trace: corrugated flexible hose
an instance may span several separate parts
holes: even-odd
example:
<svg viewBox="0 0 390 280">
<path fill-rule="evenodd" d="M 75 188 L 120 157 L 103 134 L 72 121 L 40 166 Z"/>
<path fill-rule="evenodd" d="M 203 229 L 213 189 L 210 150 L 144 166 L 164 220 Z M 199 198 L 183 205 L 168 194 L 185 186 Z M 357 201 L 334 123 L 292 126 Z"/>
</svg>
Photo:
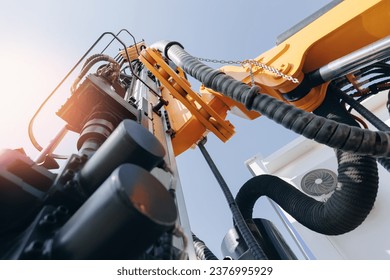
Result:
<svg viewBox="0 0 390 280">
<path fill-rule="evenodd" d="M 236 201 L 241 211 L 244 218 L 251 219 L 253 208 L 258 198 L 265 196 L 269 197 L 279 205 L 299 222 L 310 229 L 319 233 L 330 235 L 337 235 L 349 232 L 354 229 L 362 223 L 370 212 L 374 204 L 376 198 L 378 187 L 378 173 L 375 158 L 368 156 L 363 156 L 336 150 L 336 155 L 338 163 L 338 184 L 335 191 L 326 202 L 321 202 L 309 197 L 290 184 L 275 176 L 269 175 L 263 175 L 255 177 L 247 181 L 241 188 L 236 197 Z M 357 125 L 347 112 L 340 107 L 337 100 L 333 98 L 332 94 L 328 94 L 324 102 L 316 112 L 316 113 L 349 125 Z"/>
<path fill-rule="evenodd" d="M 246 182 L 241 188 L 236 197 L 236 201 L 239 206 L 244 218 L 251 219 L 253 208 L 258 198 L 262 196 L 266 196 L 270 198 L 303 225 L 316 232 L 328 235 L 339 235 L 353 230 L 363 222 L 371 210 L 375 200 L 377 191 L 377 185 L 376 168 L 372 159 L 363 160 L 357 156 L 338 151 L 337 154 L 339 164 L 338 187 L 329 199 L 325 202 L 320 202 L 312 198 L 307 196 L 285 181 L 275 176 L 269 175 L 262 175 L 254 177 Z"/>
<path fill-rule="evenodd" d="M 282 125 L 286 128 L 306 137 L 333 148 L 339 149 L 348 152 L 359 154 L 386 157 L 390 156 L 390 136 L 387 132 L 366 130 L 358 127 L 348 125 L 324 118 L 297 108 L 293 105 L 287 104 L 271 96 L 264 94 L 260 94 L 260 90 L 257 86 L 251 87 L 218 70 L 216 70 L 204 64 L 186 52 L 179 43 L 165 41 L 161 41 L 150 46 L 159 50 L 164 53 L 166 57 L 182 68 L 185 72 L 203 83 L 206 87 L 210 88 L 227 96 L 234 100 L 245 104 L 248 109 L 256 111 Z"/>
<path fill-rule="evenodd" d="M 193 243 L 196 255 L 198 259 L 203 260 L 218 260 L 218 259 L 214 254 L 206 245 L 206 244 L 193 233 L 192 232 Z"/>
</svg>

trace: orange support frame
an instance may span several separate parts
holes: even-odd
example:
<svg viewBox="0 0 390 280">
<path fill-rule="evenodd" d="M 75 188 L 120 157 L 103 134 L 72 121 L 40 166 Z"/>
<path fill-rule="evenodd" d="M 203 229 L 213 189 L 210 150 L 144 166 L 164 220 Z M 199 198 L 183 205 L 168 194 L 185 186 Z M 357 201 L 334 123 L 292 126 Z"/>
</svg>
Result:
<svg viewBox="0 0 390 280">
<path fill-rule="evenodd" d="M 185 79 L 183 71 L 178 67 L 178 74 L 166 63 L 159 52 L 153 49 L 147 48 L 141 52 L 140 60 L 164 86 L 163 92 L 164 98 L 170 103 L 166 106 L 174 133 L 173 144 L 175 155 L 178 155 L 192 146 L 197 142 L 209 131 L 213 132 L 219 139 L 225 142 L 234 134 L 234 127 L 229 121 L 225 120 L 229 108 L 218 98 L 214 98 L 207 100 L 196 93 L 191 89 L 189 82 Z M 185 113 L 187 109 L 189 114 Z"/>
</svg>

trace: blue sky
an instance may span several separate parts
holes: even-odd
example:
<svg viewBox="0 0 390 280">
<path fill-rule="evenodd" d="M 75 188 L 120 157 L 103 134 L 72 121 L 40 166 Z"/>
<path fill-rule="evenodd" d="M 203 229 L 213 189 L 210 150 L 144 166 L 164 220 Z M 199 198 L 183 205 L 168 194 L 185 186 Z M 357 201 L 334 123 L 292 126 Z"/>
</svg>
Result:
<svg viewBox="0 0 390 280">
<path fill-rule="evenodd" d="M 240 1 L 218 0 L 178 1 L 180 0 L 156 1 L 135 0 L 127 1 L 114 0 L 110 1 L 42 1 L 25 1 L 1 1 L 0 20 L 0 59 L 2 63 L 0 70 L 0 127 L 2 134 L 0 141 L 0 148 L 23 147 L 33 159 L 37 154 L 27 138 L 27 127 L 29 119 L 39 105 L 80 57 L 102 32 L 109 31 L 116 32 L 123 28 L 128 29 L 139 40 L 144 39 L 148 45 L 162 39 L 174 40 L 182 43 L 188 52 L 198 57 L 232 60 L 242 60 L 256 57 L 273 46 L 277 36 L 284 31 L 329 2 L 329 0 L 300 0 L 294 1 L 280 0 L 266 1 L 244 0 Z M 208 244 L 217 255 L 221 257 L 219 248 L 224 235 L 232 225 L 231 214 L 217 183 L 209 170 L 198 149 L 188 151 L 178 157 L 177 161 L 193 231 Z M 251 175 L 243 162 L 256 154 L 269 155 L 296 137 L 294 134 L 278 126 L 265 118 L 249 121 L 230 115 L 229 119 L 236 128 L 236 135 L 225 144 L 210 134 L 206 146 L 234 194 Z M 61 128 L 54 113 L 69 92 L 67 87 L 59 91 L 58 103 L 49 104 L 45 117 L 37 120 L 36 128 L 38 140 L 44 144 Z M 270 216 L 269 210 L 257 206 L 254 217 Z M 199 89 L 199 84 L 192 81 L 195 90 Z M 124 37 L 127 43 L 131 43 L 130 38 Z M 210 65 L 217 68 L 223 65 Z"/>
</svg>

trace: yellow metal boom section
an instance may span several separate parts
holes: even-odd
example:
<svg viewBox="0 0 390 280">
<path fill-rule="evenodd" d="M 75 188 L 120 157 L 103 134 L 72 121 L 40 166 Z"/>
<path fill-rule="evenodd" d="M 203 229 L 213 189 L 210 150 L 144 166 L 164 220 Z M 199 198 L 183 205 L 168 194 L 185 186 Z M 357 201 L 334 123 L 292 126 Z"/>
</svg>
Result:
<svg viewBox="0 0 390 280">
<path fill-rule="evenodd" d="M 265 64 L 292 78 L 296 78 L 300 83 L 295 83 L 255 65 L 245 67 L 227 66 L 219 69 L 227 74 L 247 84 L 251 84 L 252 77 L 255 84 L 261 88 L 262 92 L 307 111 L 313 111 L 321 104 L 325 96 L 328 83 L 324 83 L 311 89 L 308 93 L 294 100 L 286 98 L 286 94 L 297 88 L 303 80 L 306 74 L 319 68 L 339 58 L 387 36 L 390 34 L 390 26 L 387 22 L 390 17 L 390 0 L 368 0 L 361 1 L 351 0 L 344 0 L 327 12 L 273 48 L 254 59 L 259 64 Z M 188 82 L 180 68 L 175 72 L 165 61 L 158 51 L 147 48 L 142 51 L 140 59 L 162 84 L 162 97 L 170 103 L 166 106 L 174 132 L 173 144 L 175 155 L 178 155 L 197 143 L 210 130 L 225 143 L 234 133 L 234 127 L 225 119 L 228 110 L 239 112 L 238 115 L 251 119 L 258 117 L 259 113 L 247 110 L 244 106 L 217 92 L 202 86 L 200 91 L 202 95 L 193 92 Z"/>
<path fill-rule="evenodd" d="M 255 60 L 275 68 L 281 72 L 302 81 L 306 73 L 313 71 L 328 63 L 376 41 L 390 35 L 390 26 L 388 22 L 390 15 L 390 0 L 366 0 L 362 1 L 350 0 L 344 0 L 326 13 L 272 49 L 258 56 Z M 282 95 L 297 87 L 297 85 L 283 78 L 254 65 L 253 69 L 255 83 L 261 87 L 264 92 L 287 102 Z M 322 102 L 325 95 L 326 86 L 323 85 L 315 88 L 303 98 L 290 103 L 304 110 L 311 111 L 318 107 Z M 225 66 L 221 70 L 237 79 L 249 84 L 251 79 L 249 73 L 249 68 L 244 69 L 241 67 Z"/>
</svg>

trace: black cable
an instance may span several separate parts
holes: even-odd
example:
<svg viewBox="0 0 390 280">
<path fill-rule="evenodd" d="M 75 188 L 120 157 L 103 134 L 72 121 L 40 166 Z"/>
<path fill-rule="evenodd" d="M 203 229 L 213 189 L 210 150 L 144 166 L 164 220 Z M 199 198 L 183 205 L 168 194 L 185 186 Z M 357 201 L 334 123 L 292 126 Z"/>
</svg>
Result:
<svg viewBox="0 0 390 280">
<path fill-rule="evenodd" d="M 390 89 L 388 92 L 388 100 L 386 104 L 386 106 L 388 110 L 388 111 L 390 115 Z"/>
<path fill-rule="evenodd" d="M 365 80 L 359 80 L 358 85 L 360 88 L 364 87 L 369 89 L 372 93 L 377 93 L 378 91 L 378 86 L 387 82 L 389 82 L 388 76 L 381 75 L 380 77 L 379 75 Z M 350 85 L 350 86 L 343 88 L 344 93 L 345 92 L 349 92 L 350 94 L 355 93 L 359 92 L 358 91 L 354 85 Z"/>
<path fill-rule="evenodd" d="M 361 77 L 365 77 L 367 76 L 377 74 L 374 76 L 384 76 L 382 75 L 388 76 L 390 73 L 389 69 L 377 68 L 375 68 L 361 73 L 360 75 Z"/>
<path fill-rule="evenodd" d="M 369 122 L 375 127 L 379 130 L 384 131 L 390 131 L 390 127 L 370 111 L 366 108 L 360 103 L 350 96 L 346 94 L 340 90 L 334 87 L 333 89 L 333 93 L 342 100 L 348 104 L 360 114 Z M 380 157 L 376 160 L 388 171 L 390 171 L 390 158 L 382 157 Z"/>
<path fill-rule="evenodd" d="M 224 195 L 228 203 L 232 213 L 234 222 L 253 256 L 257 260 L 263 260 L 267 258 L 264 252 L 256 240 L 245 221 L 243 217 L 230 190 L 218 169 L 204 146 L 205 138 L 197 144 L 201 152 L 205 159 L 218 182 Z"/>
<path fill-rule="evenodd" d="M 375 94 L 373 93 L 369 93 L 364 95 L 356 99 L 356 101 L 360 103 L 367 99 L 373 95 Z M 347 111 L 352 111 L 353 108 L 349 108 L 351 109 Z"/>
<path fill-rule="evenodd" d="M 371 123 L 373 126 L 382 131 L 390 131 L 390 127 L 361 104 L 353 98 L 335 87 L 332 87 L 332 92 L 336 94 L 339 98 L 348 104 Z"/>
</svg>

